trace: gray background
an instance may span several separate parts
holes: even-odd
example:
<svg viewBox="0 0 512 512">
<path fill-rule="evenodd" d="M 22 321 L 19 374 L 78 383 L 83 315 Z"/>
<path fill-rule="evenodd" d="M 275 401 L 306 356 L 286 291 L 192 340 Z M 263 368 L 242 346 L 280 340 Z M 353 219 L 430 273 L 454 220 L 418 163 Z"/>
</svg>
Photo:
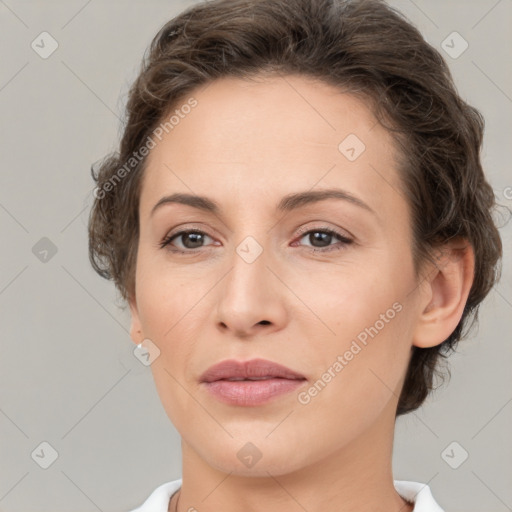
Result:
<svg viewBox="0 0 512 512">
<path fill-rule="evenodd" d="M 135 76 L 143 52 L 160 26 L 192 1 L 32 1 L 0 0 L 1 67 L 0 90 L 2 165 L 0 183 L 1 262 L 0 269 L 0 511 L 125 511 L 141 503 L 158 484 L 180 477 L 181 458 L 179 436 L 165 414 L 155 390 L 150 371 L 134 357 L 127 312 L 121 310 L 113 285 L 99 278 L 88 265 L 86 224 L 94 186 L 89 173 L 90 165 L 115 148 L 128 87 Z M 506 249 L 503 279 L 482 306 L 480 325 L 451 359 L 452 382 L 435 393 L 421 410 L 398 421 L 394 465 L 396 478 L 428 482 L 438 502 L 448 511 L 512 511 L 512 409 L 510 317 L 512 313 L 511 246 L 512 222 L 501 229 Z M 500 202 L 512 208 L 512 176 L 510 165 L 512 104 L 511 37 L 512 0 L 450 1 L 393 1 L 420 29 L 427 40 L 447 58 L 462 97 L 481 110 L 487 120 L 483 162 Z M 30 47 L 43 30 L 49 32 L 60 46 L 45 60 Z M 455 30 L 470 44 L 458 58 L 449 57 L 440 45 Z M 48 470 L 39 466 L 47 456 L 30 456 L 46 440 L 59 454 Z M 460 41 L 447 39 L 455 51 L 461 48 Z M 470 456 L 456 469 L 451 468 L 461 462 L 466 451 Z"/>
</svg>

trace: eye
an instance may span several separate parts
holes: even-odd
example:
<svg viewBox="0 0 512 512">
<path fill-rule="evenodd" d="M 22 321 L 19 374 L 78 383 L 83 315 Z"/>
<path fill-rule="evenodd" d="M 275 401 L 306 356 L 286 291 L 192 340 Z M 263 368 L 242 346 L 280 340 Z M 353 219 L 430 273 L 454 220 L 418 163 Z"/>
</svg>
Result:
<svg viewBox="0 0 512 512">
<path fill-rule="evenodd" d="M 198 230 L 184 230 L 166 237 L 160 244 L 160 248 L 168 247 L 169 250 L 183 253 L 188 252 L 194 252 L 194 250 L 204 247 L 205 238 L 206 239 L 214 240 L 211 237 L 202 231 Z M 181 242 L 177 246 L 175 240 Z M 174 244 L 174 248 L 170 246 Z"/>
<path fill-rule="evenodd" d="M 299 240 L 305 239 L 311 243 L 310 249 L 314 252 L 324 252 L 342 249 L 354 241 L 332 229 L 328 228 L 318 228 L 316 229 L 312 229 L 302 234 L 301 238 Z M 337 244 L 332 245 L 332 242 L 338 240 Z"/>
<path fill-rule="evenodd" d="M 311 243 L 309 247 L 312 252 L 325 252 L 342 249 L 354 241 L 331 228 L 323 227 L 325 228 L 318 228 L 303 232 L 299 241 L 305 239 Z M 162 249 L 166 247 L 173 252 L 182 253 L 193 253 L 202 248 L 207 246 L 206 242 L 208 238 L 213 241 L 212 237 L 202 231 L 196 229 L 192 230 L 183 230 L 165 237 L 159 245 Z M 295 241 L 293 245 L 297 245 Z M 334 244 L 332 242 L 339 242 Z"/>
</svg>

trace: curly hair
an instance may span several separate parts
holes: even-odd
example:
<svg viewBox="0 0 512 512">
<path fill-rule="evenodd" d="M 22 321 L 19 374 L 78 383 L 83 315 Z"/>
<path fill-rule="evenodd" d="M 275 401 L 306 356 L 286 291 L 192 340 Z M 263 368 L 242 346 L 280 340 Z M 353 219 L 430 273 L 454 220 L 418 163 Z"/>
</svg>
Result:
<svg viewBox="0 0 512 512">
<path fill-rule="evenodd" d="M 499 277 L 502 248 L 500 237 L 492 217 L 495 201 L 493 190 L 485 178 L 480 160 L 484 121 L 480 113 L 459 97 L 449 70 L 439 52 L 426 42 L 420 33 L 403 15 L 380 0 L 214 0 L 192 6 L 165 24 L 156 35 L 143 58 L 140 71 L 129 92 L 126 110 L 126 121 L 118 152 L 107 156 L 92 173 L 96 186 L 89 222 L 89 255 L 92 266 L 103 277 L 113 280 L 123 299 L 128 300 L 135 295 L 135 271 L 139 232 L 139 197 L 149 141 L 153 132 L 173 109 L 199 86 L 223 77 L 251 78 L 265 73 L 302 75 L 314 78 L 366 99 L 380 123 L 392 134 L 399 147 L 399 171 L 404 192 L 410 206 L 414 237 L 413 250 L 415 266 L 432 254 L 432 250 L 455 237 L 463 237 L 472 246 L 475 256 L 474 280 L 461 319 L 453 333 L 440 345 L 429 348 L 414 347 L 397 408 L 397 416 L 419 408 L 433 387 L 440 357 L 445 357 L 465 335 L 477 317 L 478 307 Z"/>
</svg>

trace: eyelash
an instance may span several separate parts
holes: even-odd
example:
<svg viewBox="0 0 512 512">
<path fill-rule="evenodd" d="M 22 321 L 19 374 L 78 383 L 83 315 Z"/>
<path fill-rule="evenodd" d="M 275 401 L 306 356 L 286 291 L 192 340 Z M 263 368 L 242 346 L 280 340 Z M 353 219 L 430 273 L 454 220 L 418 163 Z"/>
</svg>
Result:
<svg viewBox="0 0 512 512">
<path fill-rule="evenodd" d="M 321 248 L 309 247 L 310 252 L 318 253 L 317 252 L 323 253 L 335 250 L 340 250 L 353 243 L 353 240 L 348 238 L 335 230 L 327 227 L 320 228 L 316 228 L 301 232 L 299 240 L 303 238 L 303 237 L 312 233 L 324 233 L 338 238 L 341 245 L 328 246 Z M 203 248 L 183 250 L 170 246 L 171 242 L 182 235 L 193 233 L 209 236 L 208 234 L 203 231 L 195 229 L 186 230 L 180 231 L 164 238 L 159 245 L 162 249 L 166 248 L 172 252 L 183 254 L 192 254 Z"/>
</svg>

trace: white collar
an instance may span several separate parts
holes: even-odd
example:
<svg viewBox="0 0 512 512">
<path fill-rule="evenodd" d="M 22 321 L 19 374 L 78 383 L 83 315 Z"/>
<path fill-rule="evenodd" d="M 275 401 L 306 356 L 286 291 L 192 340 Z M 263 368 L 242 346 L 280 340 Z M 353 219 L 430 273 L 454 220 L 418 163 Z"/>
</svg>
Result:
<svg viewBox="0 0 512 512">
<path fill-rule="evenodd" d="M 413 512 L 444 512 L 435 501 L 428 485 L 422 483 L 407 481 L 399 481 L 395 480 L 394 485 L 396 490 L 401 497 L 414 504 Z M 141 506 L 129 512 L 168 512 L 168 506 L 171 496 L 178 491 L 182 484 L 182 479 L 178 479 L 173 481 L 164 483 L 156 488 Z"/>
</svg>

